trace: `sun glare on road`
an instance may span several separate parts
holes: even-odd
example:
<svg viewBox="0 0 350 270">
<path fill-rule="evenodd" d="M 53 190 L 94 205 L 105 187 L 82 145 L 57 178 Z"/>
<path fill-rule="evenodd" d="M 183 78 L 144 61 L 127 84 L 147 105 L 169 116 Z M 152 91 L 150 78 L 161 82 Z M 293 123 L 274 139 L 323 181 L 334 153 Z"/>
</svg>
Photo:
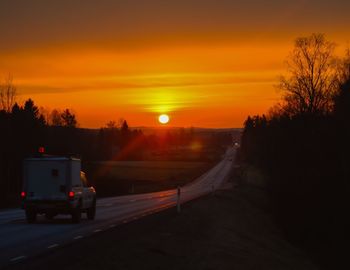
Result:
<svg viewBox="0 0 350 270">
<path fill-rule="evenodd" d="M 166 124 L 168 123 L 170 119 L 168 115 L 167 114 L 163 114 L 161 115 L 160 115 L 158 119 L 161 124 Z"/>
</svg>

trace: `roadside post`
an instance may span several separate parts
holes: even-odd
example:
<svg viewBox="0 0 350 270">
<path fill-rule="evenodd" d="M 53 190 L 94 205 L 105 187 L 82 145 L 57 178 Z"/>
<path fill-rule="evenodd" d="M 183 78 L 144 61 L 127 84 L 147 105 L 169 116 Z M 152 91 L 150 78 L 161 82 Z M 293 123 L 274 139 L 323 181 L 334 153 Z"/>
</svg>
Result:
<svg viewBox="0 0 350 270">
<path fill-rule="evenodd" d="M 177 213 L 180 213 L 181 211 L 181 204 L 180 200 L 181 190 L 179 185 L 177 188 Z"/>
</svg>

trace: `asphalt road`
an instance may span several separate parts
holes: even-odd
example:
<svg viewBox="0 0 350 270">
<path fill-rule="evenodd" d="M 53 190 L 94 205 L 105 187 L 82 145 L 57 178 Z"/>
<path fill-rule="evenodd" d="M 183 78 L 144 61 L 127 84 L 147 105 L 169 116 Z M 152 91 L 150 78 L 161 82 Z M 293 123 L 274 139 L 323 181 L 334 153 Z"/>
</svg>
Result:
<svg viewBox="0 0 350 270">
<path fill-rule="evenodd" d="M 0 212 L 0 268 L 18 262 L 64 245 L 69 244 L 82 238 L 114 227 L 119 224 L 126 223 L 177 205 L 177 189 L 152 193 L 122 196 L 100 199 L 97 202 L 97 207 L 96 218 L 93 222 L 83 218 L 80 224 L 72 224 L 69 216 L 58 216 L 51 220 L 46 220 L 43 216 L 39 216 L 36 224 L 27 224 L 25 220 L 24 211 L 20 209 L 13 209 Z M 235 148 L 229 148 L 221 161 L 216 166 L 188 185 L 181 187 L 180 191 L 180 202 L 184 203 L 212 192 L 221 187 L 232 168 L 235 152 Z"/>
</svg>

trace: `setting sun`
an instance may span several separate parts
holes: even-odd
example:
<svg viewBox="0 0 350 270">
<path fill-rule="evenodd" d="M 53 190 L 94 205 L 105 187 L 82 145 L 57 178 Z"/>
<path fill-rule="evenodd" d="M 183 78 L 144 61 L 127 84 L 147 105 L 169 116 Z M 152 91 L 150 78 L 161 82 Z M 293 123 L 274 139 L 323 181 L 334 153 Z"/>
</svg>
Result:
<svg viewBox="0 0 350 270">
<path fill-rule="evenodd" d="M 163 115 L 160 115 L 158 119 L 161 124 L 167 124 L 169 121 L 169 116 L 165 114 L 161 114 Z"/>
</svg>

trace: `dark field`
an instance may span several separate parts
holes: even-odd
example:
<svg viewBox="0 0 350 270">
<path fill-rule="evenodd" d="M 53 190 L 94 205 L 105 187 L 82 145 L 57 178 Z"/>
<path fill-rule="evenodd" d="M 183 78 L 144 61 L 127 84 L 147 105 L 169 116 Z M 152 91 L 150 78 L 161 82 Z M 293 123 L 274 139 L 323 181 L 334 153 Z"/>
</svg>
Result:
<svg viewBox="0 0 350 270">
<path fill-rule="evenodd" d="M 86 165 L 85 170 L 90 181 L 96 188 L 99 197 L 121 195 L 127 194 L 152 192 L 175 188 L 183 185 L 195 179 L 204 173 L 215 164 L 211 162 L 194 162 L 172 161 L 107 161 L 105 162 L 91 162 Z"/>
</svg>

